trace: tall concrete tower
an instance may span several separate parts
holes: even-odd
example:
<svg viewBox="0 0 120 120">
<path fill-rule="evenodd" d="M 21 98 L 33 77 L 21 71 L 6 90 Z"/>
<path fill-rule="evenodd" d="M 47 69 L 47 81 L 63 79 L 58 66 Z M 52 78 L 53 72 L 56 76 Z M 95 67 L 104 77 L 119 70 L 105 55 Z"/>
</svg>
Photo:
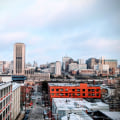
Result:
<svg viewBox="0 0 120 120">
<path fill-rule="evenodd" d="M 25 72 L 24 68 L 25 70 L 25 44 L 23 43 L 18 43 L 14 44 L 14 70 L 13 74 L 16 75 L 24 75 L 24 70 Z"/>
</svg>

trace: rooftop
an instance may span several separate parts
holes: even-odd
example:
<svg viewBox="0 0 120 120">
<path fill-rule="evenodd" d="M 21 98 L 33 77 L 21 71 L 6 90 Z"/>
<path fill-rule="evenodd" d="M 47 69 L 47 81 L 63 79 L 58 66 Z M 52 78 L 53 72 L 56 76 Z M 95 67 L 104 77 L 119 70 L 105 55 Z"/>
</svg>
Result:
<svg viewBox="0 0 120 120">
<path fill-rule="evenodd" d="M 12 83 L 12 91 L 13 91 L 19 87 L 20 87 L 20 84 L 16 83 Z"/>
</svg>

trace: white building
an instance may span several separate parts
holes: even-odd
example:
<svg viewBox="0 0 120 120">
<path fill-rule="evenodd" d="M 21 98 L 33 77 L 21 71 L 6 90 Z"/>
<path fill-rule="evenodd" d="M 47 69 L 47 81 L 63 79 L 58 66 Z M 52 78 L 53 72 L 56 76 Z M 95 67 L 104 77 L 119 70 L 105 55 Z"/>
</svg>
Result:
<svg viewBox="0 0 120 120">
<path fill-rule="evenodd" d="M 20 85 L 16 83 L 13 83 L 12 86 L 12 115 L 11 116 L 12 120 L 15 120 L 19 114 L 20 112 Z"/>
<path fill-rule="evenodd" d="M 4 62 L 2 61 L 0 61 L 0 74 L 4 73 L 3 72 Z"/>
<path fill-rule="evenodd" d="M 60 61 L 56 61 L 55 71 L 55 75 L 61 75 L 61 62 Z"/>
<path fill-rule="evenodd" d="M 79 69 L 79 65 L 76 63 L 73 63 L 69 64 L 69 72 L 73 70 L 78 70 Z"/>
<path fill-rule="evenodd" d="M 87 64 L 79 64 L 78 67 L 79 65 L 79 70 L 82 70 L 87 69 Z"/>
<path fill-rule="evenodd" d="M 67 69 L 65 67 L 66 62 L 70 60 L 72 58 L 70 57 L 62 57 L 62 66 L 63 70 Z"/>
<path fill-rule="evenodd" d="M 93 111 L 100 110 L 109 111 L 109 105 L 106 104 L 102 102 L 96 102 L 92 103 L 85 100 L 81 98 L 53 98 L 52 101 L 52 113 L 54 116 L 55 120 L 57 120 L 57 116 L 58 118 L 58 120 L 60 120 L 63 116 L 67 116 L 70 113 L 72 113 L 82 116 L 83 119 L 86 115 L 87 117 L 86 111 Z"/>
<path fill-rule="evenodd" d="M 84 59 L 78 59 L 78 64 L 85 64 Z"/>
</svg>

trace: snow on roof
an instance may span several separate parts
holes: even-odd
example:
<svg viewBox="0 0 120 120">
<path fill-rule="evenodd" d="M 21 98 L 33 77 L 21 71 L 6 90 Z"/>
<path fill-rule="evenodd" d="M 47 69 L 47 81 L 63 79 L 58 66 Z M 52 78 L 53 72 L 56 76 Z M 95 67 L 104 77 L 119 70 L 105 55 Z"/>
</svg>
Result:
<svg viewBox="0 0 120 120">
<path fill-rule="evenodd" d="M 80 98 L 53 98 L 53 102 L 54 102 L 58 110 L 82 110 L 80 111 L 85 110 L 107 110 L 108 112 L 109 108 L 109 105 L 106 104 L 102 102 L 98 102 L 92 103 Z"/>
<path fill-rule="evenodd" d="M 94 120 L 87 115 L 87 114 L 84 116 L 78 115 L 73 113 L 69 115 L 69 120 Z M 68 116 L 64 116 L 64 118 L 63 116 L 61 120 L 68 120 Z"/>
<path fill-rule="evenodd" d="M 120 112 L 115 112 L 107 111 L 103 111 L 101 110 L 102 113 L 110 118 L 114 120 L 120 120 Z"/>
</svg>

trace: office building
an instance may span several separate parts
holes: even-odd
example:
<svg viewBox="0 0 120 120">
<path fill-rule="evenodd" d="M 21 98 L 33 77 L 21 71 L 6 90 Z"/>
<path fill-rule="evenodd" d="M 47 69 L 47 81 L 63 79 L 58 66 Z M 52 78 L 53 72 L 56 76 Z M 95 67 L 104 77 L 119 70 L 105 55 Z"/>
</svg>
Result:
<svg viewBox="0 0 120 120">
<path fill-rule="evenodd" d="M 24 75 L 25 63 L 25 45 L 22 43 L 16 43 L 14 46 L 14 75 Z"/>
<path fill-rule="evenodd" d="M 12 110 L 11 112 L 12 97 L 12 84 L 10 83 L 0 83 L 0 120 L 12 120 L 11 118 L 11 114 Z"/>
<path fill-rule="evenodd" d="M 61 62 L 60 61 L 56 61 L 55 70 L 55 75 L 59 75 L 57 76 L 61 75 Z"/>
</svg>

